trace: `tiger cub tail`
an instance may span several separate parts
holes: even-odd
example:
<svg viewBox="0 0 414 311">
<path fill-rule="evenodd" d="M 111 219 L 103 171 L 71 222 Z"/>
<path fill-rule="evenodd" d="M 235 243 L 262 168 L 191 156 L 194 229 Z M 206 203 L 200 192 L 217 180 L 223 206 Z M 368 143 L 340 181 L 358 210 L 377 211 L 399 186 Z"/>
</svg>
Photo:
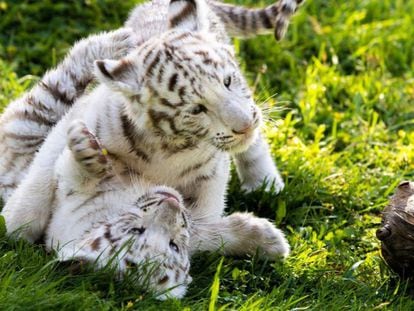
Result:
<svg viewBox="0 0 414 311">
<path fill-rule="evenodd" d="M 265 8 L 255 9 L 229 4 L 222 3 L 218 1 L 209 1 L 212 10 L 218 15 L 225 25 L 226 29 L 232 37 L 249 37 L 261 34 L 265 34 L 273 31 L 276 39 L 279 40 L 283 38 L 287 30 L 291 18 L 298 8 L 305 0 L 279 0 L 278 2 Z"/>
</svg>

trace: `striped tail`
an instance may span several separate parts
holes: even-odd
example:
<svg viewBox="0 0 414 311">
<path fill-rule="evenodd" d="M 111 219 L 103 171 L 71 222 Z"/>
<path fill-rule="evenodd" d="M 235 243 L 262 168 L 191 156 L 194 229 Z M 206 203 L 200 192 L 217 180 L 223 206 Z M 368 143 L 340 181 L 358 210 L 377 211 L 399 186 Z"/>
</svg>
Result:
<svg viewBox="0 0 414 311">
<path fill-rule="evenodd" d="M 276 39 L 279 40 L 283 38 L 288 27 L 290 19 L 297 9 L 300 4 L 304 2 L 304 0 L 279 0 L 278 2 L 263 9 L 253 9 L 209 0 L 209 3 L 213 11 L 218 15 L 225 25 L 226 29 L 231 36 L 240 37 L 249 37 L 261 34 L 265 34 L 273 31 Z"/>
</svg>

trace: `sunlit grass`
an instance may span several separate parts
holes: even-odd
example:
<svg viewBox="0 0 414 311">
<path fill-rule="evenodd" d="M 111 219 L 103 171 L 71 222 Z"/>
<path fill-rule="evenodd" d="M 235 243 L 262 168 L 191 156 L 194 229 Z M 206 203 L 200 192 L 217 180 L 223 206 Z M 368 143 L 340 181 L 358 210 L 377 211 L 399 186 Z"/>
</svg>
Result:
<svg viewBox="0 0 414 311">
<path fill-rule="evenodd" d="M 264 129 L 286 184 L 286 189 L 278 196 L 260 191 L 250 194 L 240 193 L 237 178 L 231 181 L 228 200 L 229 210 L 248 210 L 273 220 L 285 231 L 292 246 L 292 255 L 283 263 L 258 262 L 254 259 L 225 258 L 221 264 L 221 256 L 203 254 L 193 259 L 192 273 L 194 280 L 185 299 L 160 303 L 135 286 L 116 281 L 109 271 L 89 272 L 74 276 L 53 261 L 53 256 L 47 254 L 40 247 L 11 242 L 3 238 L 0 242 L 0 309 L 80 309 L 193 310 L 220 309 L 261 310 L 412 310 L 414 306 L 405 284 L 395 280 L 381 261 L 375 231 L 380 221 L 380 213 L 397 183 L 414 175 L 414 50 L 414 1 L 392 0 L 336 1 L 308 0 L 293 22 L 286 40 L 277 44 L 270 36 L 247 41 L 237 41 L 241 64 L 255 89 L 258 102 L 263 103 L 267 123 Z M 135 1 L 76 1 L 54 4 L 50 1 L 16 1 L 0 1 L 0 108 L 4 106 L 30 86 L 47 69 L 58 61 L 74 41 L 89 33 L 120 26 Z M 272 3 L 268 1 L 239 0 L 230 2 L 257 4 Z"/>
</svg>

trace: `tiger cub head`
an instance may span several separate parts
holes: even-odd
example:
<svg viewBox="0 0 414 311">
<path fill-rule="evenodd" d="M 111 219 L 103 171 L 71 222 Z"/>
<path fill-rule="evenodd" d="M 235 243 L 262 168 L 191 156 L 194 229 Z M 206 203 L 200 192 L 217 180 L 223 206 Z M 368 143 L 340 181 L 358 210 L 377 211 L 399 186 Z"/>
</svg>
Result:
<svg viewBox="0 0 414 311">
<path fill-rule="evenodd" d="M 190 220 L 179 193 L 173 189 L 165 186 L 157 186 L 151 188 L 142 195 L 138 196 L 133 192 L 137 189 L 128 189 L 121 193 L 109 193 L 102 197 L 103 204 L 110 205 L 110 200 L 115 205 L 114 210 L 120 209 L 118 205 L 122 205 L 124 212 L 120 215 L 116 214 L 104 222 L 100 222 L 84 235 L 78 244 L 79 251 L 71 259 L 80 259 L 96 263 L 101 267 L 112 263 L 122 273 L 130 272 L 137 277 L 138 284 L 147 286 L 158 295 L 157 299 L 164 299 L 170 297 L 180 298 L 184 296 L 187 286 L 192 281 L 189 271 L 190 266 L 189 255 Z M 117 195 L 117 201 L 113 202 Z"/>
<path fill-rule="evenodd" d="M 166 145 L 196 146 L 202 141 L 223 151 L 236 152 L 244 151 L 256 137 L 257 129 L 261 122 L 261 114 L 253 99 L 252 94 L 241 72 L 232 47 L 218 42 L 209 33 L 172 30 L 156 38 L 152 38 L 121 60 L 100 60 L 95 62 L 98 79 L 125 97 L 127 110 L 136 127 L 160 137 Z"/>
</svg>

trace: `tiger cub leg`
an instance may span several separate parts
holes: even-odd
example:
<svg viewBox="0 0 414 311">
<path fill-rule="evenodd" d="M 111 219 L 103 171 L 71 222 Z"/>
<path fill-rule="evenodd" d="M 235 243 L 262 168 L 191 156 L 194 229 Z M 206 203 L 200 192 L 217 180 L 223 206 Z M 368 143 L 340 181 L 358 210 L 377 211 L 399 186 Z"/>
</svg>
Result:
<svg viewBox="0 0 414 311">
<path fill-rule="evenodd" d="M 237 172 L 241 182 L 243 189 L 249 192 L 261 187 L 264 182 L 266 183 L 266 189 L 270 190 L 272 186 L 277 194 L 284 188 L 284 183 L 276 166 L 273 160 L 267 143 L 263 137 L 259 135 L 255 142 L 250 146 L 248 150 L 233 157 L 235 162 Z"/>
<path fill-rule="evenodd" d="M 272 223 L 265 219 L 256 217 L 249 213 L 235 213 L 228 216 L 224 217 L 219 221 L 213 223 L 200 225 L 194 224 L 194 232 L 191 243 L 192 251 L 219 251 L 226 255 L 234 255 L 241 256 L 258 254 L 260 258 L 265 259 L 274 260 L 287 257 L 290 251 L 290 247 L 282 231 L 276 228 Z"/>
</svg>

